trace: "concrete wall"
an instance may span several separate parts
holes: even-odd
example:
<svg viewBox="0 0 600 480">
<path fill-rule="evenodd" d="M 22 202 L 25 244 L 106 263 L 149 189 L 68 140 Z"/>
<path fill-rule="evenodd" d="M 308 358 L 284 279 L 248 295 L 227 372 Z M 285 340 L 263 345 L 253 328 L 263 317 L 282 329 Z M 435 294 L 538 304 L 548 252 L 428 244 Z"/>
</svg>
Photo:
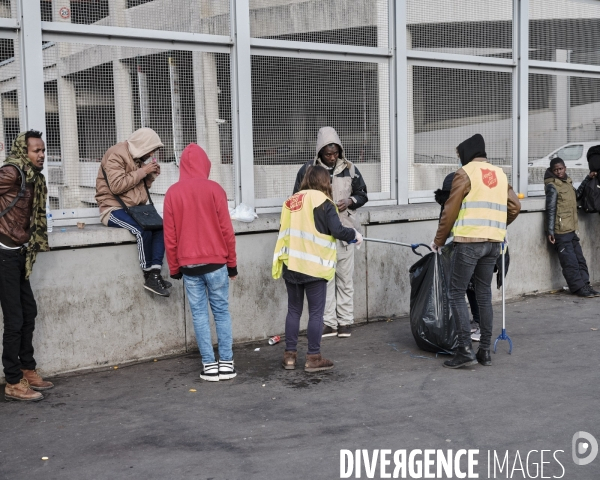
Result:
<svg viewBox="0 0 600 480">
<path fill-rule="evenodd" d="M 197 349 L 189 309 L 186 304 L 182 282 L 174 281 L 171 298 L 160 298 L 143 289 L 136 248 L 129 232 L 92 225 L 80 230 L 56 231 L 50 235 L 53 251 L 40 254 L 31 279 L 39 310 L 34 342 L 38 364 L 44 374 L 52 374 L 173 354 Z M 287 301 L 283 280 L 273 281 L 270 276 L 272 256 L 278 225 L 278 215 L 263 215 L 251 224 L 236 223 L 239 277 L 231 283 L 230 293 L 234 338 L 238 342 L 260 339 L 283 332 Z M 408 269 L 418 258 L 407 248 L 375 243 L 366 243 L 356 253 L 355 288 L 355 313 L 358 322 L 409 313 L 410 290 Z M 511 267 L 507 282 L 508 299 L 530 292 L 555 290 L 565 285 L 556 256 L 548 247 L 543 234 L 543 199 L 526 199 L 523 204 L 526 210 L 509 229 Z M 436 230 L 439 207 L 434 204 L 414 205 L 363 209 L 360 216 L 368 237 L 407 242 L 430 242 Z M 580 214 L 580 227 L 582 243 L 593 281 L 600 281 L 600 266 L 591 260 L 597 258 L 600 245 L 600 218 L 596 215 Z M 495 299 L 500 300 L 500 292 L 495 291 Z M 91 242 L 96 245 L 79 248 Z"/>
</svg>

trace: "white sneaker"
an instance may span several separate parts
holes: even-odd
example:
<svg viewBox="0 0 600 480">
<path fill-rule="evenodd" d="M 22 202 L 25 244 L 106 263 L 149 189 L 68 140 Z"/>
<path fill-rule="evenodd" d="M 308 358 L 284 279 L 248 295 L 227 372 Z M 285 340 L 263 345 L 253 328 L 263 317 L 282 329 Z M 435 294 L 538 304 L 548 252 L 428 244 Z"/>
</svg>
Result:
<svg viewBox="0 0 600 480">
<path fill-rule="evenodd" d="M 206 381 L 214 382 L 219 381 L 219 367 L 217 362 L 207 364 L 203 364 L 203 370 L 200 374 L 200 378 Z"/>
<path fill-rule="evenodd" d="M 471 340 L 477 342 L 481 341 L 480 340 L 481 335 L 480 328 L 477 328 L 475 332 L 471 334 Z"/>
<path fill-rule="evenodd" d="M 234 378 L 237 374 L 234 367 L 234 360 L 228 361 L 223 361 L 219 360 L 218 375 L 218 380 L 226 380 Z"/>
</svg>

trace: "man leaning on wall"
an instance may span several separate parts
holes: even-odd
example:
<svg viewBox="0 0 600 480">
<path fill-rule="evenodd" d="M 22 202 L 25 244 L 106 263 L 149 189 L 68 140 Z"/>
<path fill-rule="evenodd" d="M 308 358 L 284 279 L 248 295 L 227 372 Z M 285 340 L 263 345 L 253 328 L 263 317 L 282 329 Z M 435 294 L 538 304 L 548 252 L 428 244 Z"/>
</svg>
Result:
<svg viewBox="0 0 600 480">
<path fill-rule="evenodd" d="M 144 287 L 157 295 L 167 297 L 171 294 L 168 289 L 173 285 L 162 278 L 161 271 L 165 250 L 163 230 L 145 231 L 129 214 L 122 206 L 117 198 L 117 195 L 127 208 L 147 204 L 149 197 L 149 189 L 160 173 L 160 166 L 154 158 L 155 152 L 164 145 L 157 133 L 149 128 L 141 128 L 132 133 L 127 140 L 116 144 L 107 150 L 101 162 L 96 181 L 96 200 L 99 206 L 101 220 L 104 225 L 115 228 L 126 228 L 136 237 L 139 259 L 145 280 Z"/>
<path fill-rule="evenodd" d="M 19 134 L 13 144 L 10 155 L 0 170 L 0 299 L 4 323 L 2 361 L 6 380 L 5 395 L 6 400 L 37 401 L 44 398 L 40 391 L 52 388 L 54 384 L 44 380 L 36 371 L 36 362 L 34 358 L 33 337 L 37 308 L 29 280 L 38 251 L 49 251 L 46 218 L 47 187 L 42 171 L 45 159 L 45 145 L 40 132 L 32 130 Z"/>
<path fill-rule="evenodd" d="M 337 207 L 342 225 L 360 231 L 360 224 L 354 216 L 355 210 L 362 206 L 368 201 L 367 188 L 362 176 L 354 164 L 347 159 L 340 139 L 335 129 L 331 127 L 323 127 L 318 131 L 315 157 L 302 166 L 298 172 L 294 188 L 294 193 L 298 192 L 305 174 L 309 166 L 318 165 L 325 167 L 330 174 L 332 185 L 334 203 Z M 327 289 L 327 295 L 324 319 L 323 337 L 335 336 L 342 337 L 351 337 L 351 326 L 354 321 L 353 299 L 354 245 L 337 240 L 337 260 L 335 277 L 328 282 Z"/>
</svg>

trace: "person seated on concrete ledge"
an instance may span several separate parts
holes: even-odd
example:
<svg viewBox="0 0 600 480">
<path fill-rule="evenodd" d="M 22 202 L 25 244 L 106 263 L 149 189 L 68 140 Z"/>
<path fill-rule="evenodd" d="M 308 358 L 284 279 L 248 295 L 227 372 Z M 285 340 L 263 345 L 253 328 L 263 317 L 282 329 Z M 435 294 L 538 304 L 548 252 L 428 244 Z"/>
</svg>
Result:
<svg viewBox="0 0 600 480">
<path fill-rule="evenodd" d="M 160 165 L 154 160 L 154 153 L 163 146 L 158 134 L 149 128 L 141 128 L 132 133 L 127 140 L 116 144 L 107 150 L 101 162 L 96 181 L 96 200 L 99 206 L 101 220 L 104 225 L 115 228 L 126 228 L 136 237 L 139 260 L 145 280 L 144 287 L 157 295 L 169 297 L 172 284 L 162 278 L 161 271 L 165 250 L 162 230 L 146 231 L 136 222 L 122 206 L 121 200 L 127 208 L 146 204 L 149 199 L 149 189 L 154 181 L 160 174 Z"/>
<path fill-rule="evenodd" d="M 314 372 L 331 369 L 334 365 L 332 361 L 322 357 L 319 349 L 323 332 L 323 319 L 327 295 L 327 282 L 334 278 L 337 258 L 336 239 L 346 242 L 356 241 L 357 246 L 361 244 L 363 237 L 357 230 L 343 226 L 334 203 L 329 172 L 322 166 L 312 166 L 307 169 L 300 186 L 300 190 L 285 201 L 282 208 L 279 237 L 276 244 L 272 269 L 272 277 L 277 279 L 283 276 L 288 294 L 288 310 L 285 327 L 286 345 L 282 365 L 284 369 L 293 370 L 296 366 L 298 336 L 305 292 L 308 301 L 309 317 L 307 330 L 308 344 L 305 367 L 305 371 Z"/>
<path fill-rule="evenodd" d="M 45 179 L 41 172 L 45 161 L 45 145 L 40 132 L 32 130 L 19 134 L 13 144 L 10 155 L 0 169 L 0 301 L 2 309 L 4 327 L 2 360 L 6 382 L 5 400 L 38 401 L 45 397 L 39 392 L 53 388 L 53 383 L 44 380 L 36 371 L 36 362 L 34 358 L 33 335 L 37 313 L 37 307 L 29 279 L 38 251 L 49 251 L 46 214 L 47 191 Z"/>
<path fill-rule="evenodd" d="M 586 183 L 597 174 L 592 171 L 576 191 L 573 186 L 571 178 L 567 174 L 565 163 L 559 156 L 550 161 L 550 166 L 547 170 L 544 177 L 546 200 L 546 230 L 547 238 L 554 247 L 558 255 L 564 277 L 572 293 L 580 297 L 589 298 L 600 296 L 600 293 L 591 287 L 587 264 L 582 251 L 578 235 L 578 222 L 577 201 L 582 196 Z"/>
<path fill-rule="evenodd" d="M 171 278 L 183 280 L 192 315 L 195 334 L 202 359 L 203 369 L 199 378 L 212 382 L 231 379 L 237 375 L 234 366 L 232 346 L 232 322 L 229 310 L 229 280 L 234 280 L 238 276 L 235 236 L 224 189 L 216 182 L 208 180 L 211 164 L 204 150 L 196 144 L 190 144 L 184 150 L 181 156 L 179 181 L 168 189 L 164 205 L 164 231 L 167 257 Z M 213 314 L 218 342 L 219 362 L 215 360 L 211 336 L 208 306 L 209 302 Z"/>
</svg>

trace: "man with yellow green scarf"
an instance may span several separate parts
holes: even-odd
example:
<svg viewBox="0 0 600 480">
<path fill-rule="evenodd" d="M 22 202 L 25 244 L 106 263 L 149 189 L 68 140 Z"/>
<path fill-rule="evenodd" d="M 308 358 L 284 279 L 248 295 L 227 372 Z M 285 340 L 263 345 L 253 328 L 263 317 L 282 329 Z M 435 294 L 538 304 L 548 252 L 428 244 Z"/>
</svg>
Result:
<svg viewBox="0 0 600 480">
<path fill-rule="evenodd" d="M 45 146 L 41 132 L 31 130 L 19 134 L 13 144 L 10 155 L 0 169 L 0 300 L 4 323 L 2 361 L 6 380 L 5 395 L 6 400 L 37 401 L 45 398 L 39 391 L 53 388 L 53 383 L 44 380 L 37 372 L 32 341 L 37 311 L 36 303 L 29 280 L 38 251 L 49 251 L 46 218 L 47 187 L 42 171 L 45 159 Z"/>
</svg>

